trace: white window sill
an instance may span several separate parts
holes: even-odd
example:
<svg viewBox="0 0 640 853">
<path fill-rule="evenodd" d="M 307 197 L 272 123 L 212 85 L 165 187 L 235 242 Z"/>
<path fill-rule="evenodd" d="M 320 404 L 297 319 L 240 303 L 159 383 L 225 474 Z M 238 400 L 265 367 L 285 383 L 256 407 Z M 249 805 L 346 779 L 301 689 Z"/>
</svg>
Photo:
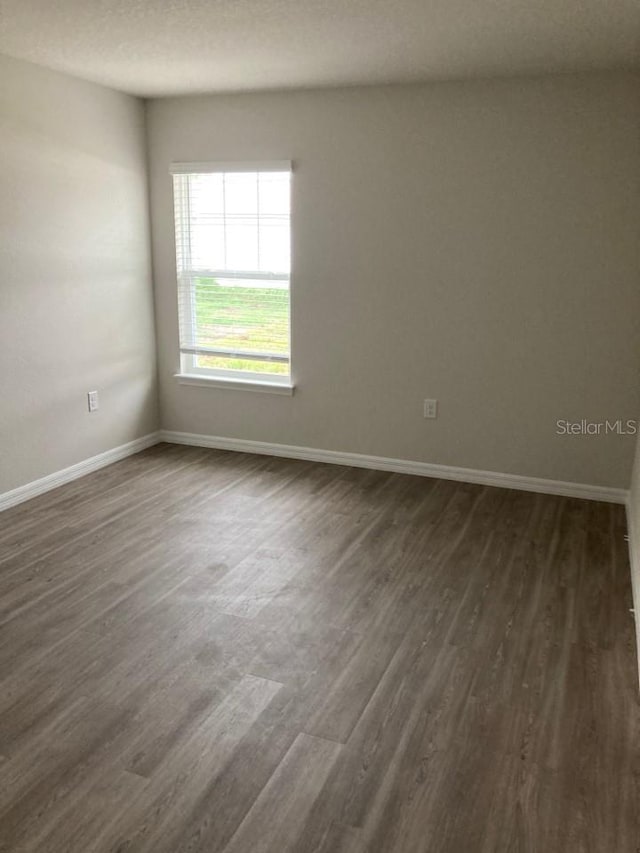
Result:
<svg viewBox="0 0 640 853">
<path fill-rule="evenodd" d="M 275 382 L 267 380 L 249 380 L 216 376 L 207 376 L 191 374 L 175 374 L 174 377 L 180 384 L 212 388 L 221 388 L 233 390 L 245 390 L 289 396 L 293 395 L 295 386 L 289 383 Z"/>
</svg>

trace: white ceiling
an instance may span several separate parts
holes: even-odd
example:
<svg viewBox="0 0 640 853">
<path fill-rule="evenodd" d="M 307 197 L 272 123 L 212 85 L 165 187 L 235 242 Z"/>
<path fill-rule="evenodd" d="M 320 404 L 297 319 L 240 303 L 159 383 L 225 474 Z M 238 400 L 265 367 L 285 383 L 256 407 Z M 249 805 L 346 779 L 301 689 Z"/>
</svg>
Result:
<svg viewBox="0 0 640 853">
<path fill-rule="evenodd" d="M 638 66 L 640 59 L 640 0 L 0 0 L 0 51 L 142 96 L 410 81 Z"/>
</svg>

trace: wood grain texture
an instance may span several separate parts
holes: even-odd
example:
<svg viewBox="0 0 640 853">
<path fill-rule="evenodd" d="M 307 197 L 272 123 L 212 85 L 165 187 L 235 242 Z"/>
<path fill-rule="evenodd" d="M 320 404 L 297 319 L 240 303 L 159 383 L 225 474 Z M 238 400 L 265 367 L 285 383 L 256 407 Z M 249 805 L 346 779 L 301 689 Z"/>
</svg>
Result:
<svg viewBox="0 0 640 853">
<path fill-rule="evenodd" d="M 314 463 L 160 444 L 0 515 L 0 851 L 16 853 L 378 853 L 636 853 L 640 848 L 640 723 L 624 512 L 620 506 Z"/>
</svg>

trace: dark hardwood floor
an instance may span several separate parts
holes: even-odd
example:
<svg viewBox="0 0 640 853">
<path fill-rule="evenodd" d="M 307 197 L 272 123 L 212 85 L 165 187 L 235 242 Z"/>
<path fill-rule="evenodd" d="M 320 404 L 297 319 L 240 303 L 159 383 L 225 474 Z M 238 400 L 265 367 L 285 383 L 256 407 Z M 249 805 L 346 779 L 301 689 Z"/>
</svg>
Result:
<svg viewBox="0 0 640 853">
<path fill-rule="evenodd" d="M 294 853 L 521 853 L 636 853 L 640 848 L 640 721 L 624 510 L 619 506 L 350 468 L 199 449 L 160 445 L 0 515 L 0 850 L 13 852 Z"/>
</svg>

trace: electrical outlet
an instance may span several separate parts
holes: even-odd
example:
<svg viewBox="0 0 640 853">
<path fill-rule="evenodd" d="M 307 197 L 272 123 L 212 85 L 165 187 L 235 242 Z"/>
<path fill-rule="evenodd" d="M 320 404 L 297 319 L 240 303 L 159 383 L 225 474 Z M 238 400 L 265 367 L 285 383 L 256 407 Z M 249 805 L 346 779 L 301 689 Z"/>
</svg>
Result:
<svg viewBox="0 0 640 853">
<path fill-rule="evenodd" d="M 438 401 L 434 399 L 425 399 L 424 402 L 423 416 L 427 419 L 433 419 L 437 418 Z"/>
<path fill-rule="evenodd" d="M 89 412 L 94 412 L 99 409 L 99 404 L 98 391 L 94 390 L 87 393 L 88 409 Z"/>
</svg>

